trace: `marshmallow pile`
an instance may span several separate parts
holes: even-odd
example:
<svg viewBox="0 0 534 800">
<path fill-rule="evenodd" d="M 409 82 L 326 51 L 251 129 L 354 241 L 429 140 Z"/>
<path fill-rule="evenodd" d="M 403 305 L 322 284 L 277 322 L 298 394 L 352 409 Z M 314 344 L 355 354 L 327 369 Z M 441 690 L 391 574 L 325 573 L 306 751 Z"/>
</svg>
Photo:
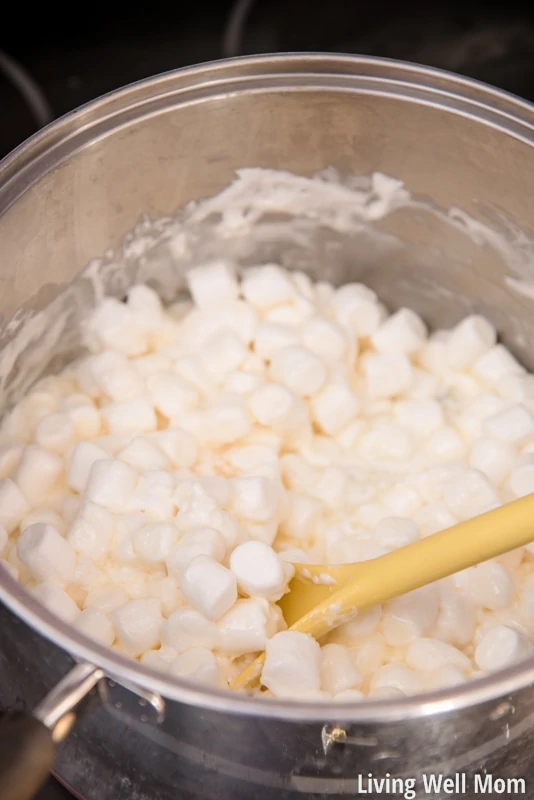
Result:
<svg viewBox="0 0 534 800">
<path fill-rule="evenodd" d="M 58 375 L 44 379 L 4 418 L 0 433 L 0 555 L 3 565 L 55 614 L 100 643 L 169 674 L 222 689 L 264 649 L 263 696 L 345 701 L 402 696 L 458 684 L 528 657 L 534 634 L 534 548 L 526 547 L 356 616 L 320 642 L 288 629 L 276 603 L 286 591 L 296 563 L 343 563 L 370 560 L 534 490 L 534 379 L 498 341 L 494 327 L 483 317 L 469 316 L 452 329 L 429 333 L 420 316 L 405 307 L 390 315 L 369 288 L 355 283 L 338 288 L 271 264 L 245 269 L 239 279 L 232 264 L 222 260 L 196 267 L 187 274 L 191 298 L 164 308 L 157 294 L 145 285 L 133 286 L 124 302 L 106 297 L 94 311 L 86 329 L 88 354 Z"/>
</svg>

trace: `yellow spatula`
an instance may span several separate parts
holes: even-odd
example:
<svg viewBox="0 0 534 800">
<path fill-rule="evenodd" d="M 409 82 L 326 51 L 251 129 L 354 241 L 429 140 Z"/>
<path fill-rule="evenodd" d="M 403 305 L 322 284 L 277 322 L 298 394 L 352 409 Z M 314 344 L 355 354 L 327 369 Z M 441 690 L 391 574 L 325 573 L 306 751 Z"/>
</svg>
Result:
<svg viewBox="0 0 534 800">
<path fill-rule="evenodd" d="M 379 604 L 527 544 L 534 540 L 534 493 L 375 559 L 359 563 L 334 566 L 298 564 L 288 592 L 278 601 L 289 629 L 309 634 L 319 639 L 366 608 Z M 258 683 L 264 659 L 263 653 L 234 680 L 231 689 L 244 689 Z"/>
</svg>

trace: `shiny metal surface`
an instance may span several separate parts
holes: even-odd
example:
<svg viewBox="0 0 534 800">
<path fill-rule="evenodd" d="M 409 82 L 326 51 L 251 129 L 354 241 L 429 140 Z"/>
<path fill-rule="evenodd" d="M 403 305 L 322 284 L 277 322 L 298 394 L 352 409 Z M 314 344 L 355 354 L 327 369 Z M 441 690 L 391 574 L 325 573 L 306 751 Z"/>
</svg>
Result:
<svg viewBox="0 0 534 800">
<path fill-rule="evenodd" d="M 101 99 L 47 128 L 0 163 L 1 342 L 9 343 L 8 322 L 19 308 L 44 308 L 90 260 L 116 245 L 145 212 L 156 218 L 226 187 L 239 166 L 264 166 L 309 175 L 330 165 L 347 174 L 368 174 L 377 170 L 402 179 L 417 198 L 428 198 L 443 211 L 455 206 L 506 235 L 514 228 L 532 235 L 534 203 L 530 180 L 534 171 L 534 111 L 531 105 L 461 78 L 409 65 L 371 59 L 307 54 L 250 58 L 205 65 L 161 76 Z M 165 716 L 130 714 L 140 699 L 131 692 L 91 714 L 63 745 L 57 772 L 87 800 L 164 800 L 218 796 L 236 798 L 344 797 L 356 793 L 358 775 L 491 770 L 501 777 L 534 774 L 529 765 L 534 713 L 534 660 L 468 686 L 398 702 L 371 702 L 351 707 L 265 702 L 202 689 L 163 677 L 98 646 L 48 614 L 7 576 L 1 580 L 3 648 L 0 654 L 1 697 L 6 704 L 21 698 L 32 708 L 73 665 L 69 653 L 102 667 L 107 675 L 165 698 Z M 328 255 L 337 281 L 361 279 L 375 288 L 392 308 L 407 303 L 434 325 L 451 324 L 471 309 L 486 314 L 496 323 L 506 343 L 533 368 L 534 303 L 504 284 L 509 268 L 497 252 L 470 243 L 438 219 L 401 210 L 384 223 L 383 229 L 403 242 L 393 257 L 356 247 L 354 238 L 318 231 L 316 253 Z M 322 257 L 294 252 L 300 266 Z M 276 242 L 268 253 L 276 257 Z"/>
</svg>

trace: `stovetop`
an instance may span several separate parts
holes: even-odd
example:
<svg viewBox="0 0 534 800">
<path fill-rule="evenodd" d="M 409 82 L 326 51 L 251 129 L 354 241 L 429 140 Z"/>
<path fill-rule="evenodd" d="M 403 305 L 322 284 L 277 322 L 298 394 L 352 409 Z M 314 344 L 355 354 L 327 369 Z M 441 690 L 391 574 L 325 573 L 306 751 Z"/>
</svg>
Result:
<svg viewBox="0 0 534 800">
<path fill-rule="evenodd" d="M 97 1 L 85 10 L 81 25 L 73 14 L 69 21 L 60 5 L 41 4 L 33 5 L 29 21 L 26 4 L 10 4 L 10 27 L 1 26 L 0 47 L 33 77 L 53 116 L 59 116 L 100 95 L 128 83 L 164 71 L 229 55 L 281 51 L 323 51 L 357 53 L 395 58 L 447 69 L 490 83 L 534 102 L 534 6 L 515 0 L 490 8 L 486 0 L 419 0 L 376 0 L 372 3 L 357 3 L 352 0 L 253 0 L 201 0 L 197 3 L 160 0 L 150 2 L 150 14 L 144 5 L 124 7 L 115 0 Z M 0 158 L 34 132 L 36 125 L 30 107 L 0 70 Z M 38 796 L 38 800 L 72 800 L 72 796 L 53 779 Z M 239 24 L 225 28 L 233 13 L 247 7 L 248 12 Z"/>
</svg>

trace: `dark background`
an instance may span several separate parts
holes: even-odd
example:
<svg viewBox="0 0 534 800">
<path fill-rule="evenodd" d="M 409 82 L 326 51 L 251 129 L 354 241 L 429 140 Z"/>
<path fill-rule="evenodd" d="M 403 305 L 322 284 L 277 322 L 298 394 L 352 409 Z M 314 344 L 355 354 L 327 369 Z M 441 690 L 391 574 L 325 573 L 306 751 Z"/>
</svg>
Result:
<svg viewBox="0 0 534 800">
<path fill-rule="evenodd" d="M 534 3 L 512 0 L 489 7 L 487 0 L 435 0 L 431 3 L 418 0 L 253 0 L 239 47 L 240 54 L 280 51 L 323 51 L 357 53 L 402 59 L 454 71 L 481 80 L 534 101 Z M 4 0 L 0 14 L 0 49 L 19 62 L 37 82 L 55 116 L 59 116 L 96 97 L 132 81 L 186 65 L 223 57 L 225 27 L 234 4 L 233 0 L 199 0 L 192 2 L 154 0 L 134 6 L 115 2 L 61 5 L 52 3 L 27 4 Z M 36 130 L 35 118 L 17 90 L 0 71 L 0 159 Z M 39 800 L 66 800 L 70 795 L 52 780 L 39 796 Z"/>
</svg>

